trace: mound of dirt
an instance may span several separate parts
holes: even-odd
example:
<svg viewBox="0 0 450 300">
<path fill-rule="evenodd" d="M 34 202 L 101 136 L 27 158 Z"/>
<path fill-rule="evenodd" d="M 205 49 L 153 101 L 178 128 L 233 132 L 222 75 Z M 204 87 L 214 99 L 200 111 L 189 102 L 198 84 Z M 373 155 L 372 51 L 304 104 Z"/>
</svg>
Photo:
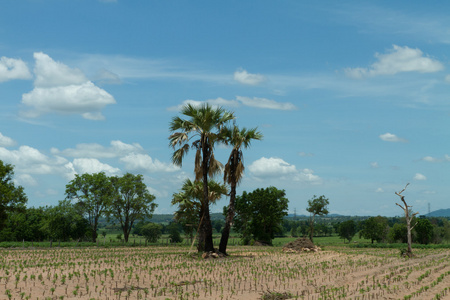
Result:
<svg viewBox="0 0 450 300">
<path fill-rule="evenodd" d="M 293 253 L 306 252 L 312 251 L 316 252 L 320 250 L 321 250 L 320 247 L 315 246 L 310 239 L 306 238 L 300 238 L 296 240 L 288 243 L 282 248 L 282 251 L 287 252 L 295 252 Z"/>
</svg>

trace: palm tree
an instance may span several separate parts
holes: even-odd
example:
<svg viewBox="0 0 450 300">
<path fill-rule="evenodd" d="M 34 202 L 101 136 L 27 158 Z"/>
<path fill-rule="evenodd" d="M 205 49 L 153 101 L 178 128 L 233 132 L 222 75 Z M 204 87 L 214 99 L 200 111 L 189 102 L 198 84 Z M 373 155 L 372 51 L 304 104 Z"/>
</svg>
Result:
<svg viewBox="0 0 450 300">
<path fill-rule="evenodd" d="M 199 181 L 193 181 L 186 179 L 182 187 L 181 191 L 173 195 L 172 205 L 178 205 L 178 209 L 175 213 L 175 219 L 181 223 L 187 228 L 191 229 L 188 233 L 190 236 L 192 244 L 194 230 L 198 227 L 203 216 L 201 209 L 203 201 L 203 184 Z M 208 180 L 208 187 L 209 195 L 208 200 L 210 204 L 214 204 L 218 200 L 224 195 L 228 193 L 226 186 L 224 184 L 220 184 L 213 180 Z M 199 240 L 199 246 L 203 242 Z"/>
<path fill-rule="evenodd" d="M 201 209 L 202 217 L 202 221 L 200 225 L 200 241 L 204 241 L 204 244 L 199 245 L 199 251 L 214 251 L 212 236 L 212 227 L 210 217 L 208 195 L 208 177 L 218 173 L 221 169 L 221 164 L 214 157 L 213 151 L 215 143 L 221 141 L 221 131 L 227 122 L 235 118 L 233 113 L 227 111 L 220 107 L 214 108 L 208 104 L 204 104 L 198 107 L 188 104 L 180 111 L 189 119 L 183 119 L 179 117 L 174 117 L 170 124 L 170 131 L 174 132 L 169 138 L 171 147 L 175 150 L 172 156 L 172 160 L 175 165 L 181 166 L 183 158 L 188 152 L 191 147 L 196 149 L 195 161 L 194 165 L 195 181 L 203 181 L 203 200 Z M 196 137 L 191 146 L 190 140 Z"/>
<path fill-rule="evenodd" d="M 242 177 L 244 172 L 243 153 L 241 149 L 250 147 L 251 141 L 254 140 L 260 140 L 264 137 L 256 128 L 250 129 L 243 128 L 241 131 L 236 125 L 231 128 L 226 127 L 223 131 L 226 143 L 232 145 L 233 147 L 224 171 L 224 181 L 230 185 L 230 200 L 225 225 L 223 230 L 219 247 L 219 252 L 226 254 L 226 249 L 229 237 L 230 230 L 235 213 L 236 188 Z"/>
</svg>

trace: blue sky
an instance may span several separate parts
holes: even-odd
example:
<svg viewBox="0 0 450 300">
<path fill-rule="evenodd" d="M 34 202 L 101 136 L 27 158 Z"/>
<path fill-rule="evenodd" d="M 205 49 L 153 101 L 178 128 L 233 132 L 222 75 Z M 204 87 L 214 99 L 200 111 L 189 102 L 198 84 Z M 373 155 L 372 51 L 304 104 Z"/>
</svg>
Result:
<svg viewBox="0 0 450 300">
<path fill-rule="evenodd" d="M 402 215 L 401 209 L 394 204 L 401 199 L 393 193 L 410 184 L 404 193 L 413 210 L 421 213 L 449 207 L 450 181 L 449 165 L 450 85 L 450 21 L 448 14 L 450 3 L 441 0 L 433 5 L 408 1 L 318 1 L 310 3 L 303 1 L 201 1 L 26 0 L 6 1 L 0 5 L 0 159 L 15 166 L 15 181 L 24 187 L 29 199 L 28 206 L 54 205 L 64 198 L 65 186 L 76 174 L 102 172 L 116 176 L 128 172 L 144 175 L 147 186 L 156 197 L 157 213 L 171 213 L 176 209 L 170 205 L 172 194 L 178 191 L 184 179 L 193 176 L 193 152 L 186 157 L 182 169 L 171 165 L 172 149 L 168 147 L 169 122 L 183 104 L 209 102 L 234 112 L 240 127 L 257 127 L 264 135 L 263 141 L 255 141 L 249 150 L 244 150 L 246 173 L 237 193 L 272 186 L 286 190 L 290 213 L 306 214 L 307 201 L 314 195 L 324 195 L 330 199 L 329 212 L 348 215 Z M 216 150 L 216 157 L 225 164 L 230 149 L 220 145 Z M 211 210 L 219 212 L 229 199 L 223 199 Z"/>
</svg>

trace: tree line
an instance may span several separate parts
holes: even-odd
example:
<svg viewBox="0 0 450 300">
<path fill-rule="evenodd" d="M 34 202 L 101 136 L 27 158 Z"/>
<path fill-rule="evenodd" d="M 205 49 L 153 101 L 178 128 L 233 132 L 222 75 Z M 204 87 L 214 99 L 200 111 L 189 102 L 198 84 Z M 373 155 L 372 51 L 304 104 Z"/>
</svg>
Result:
<svg viewBox="0 0 450 300">
<path fill-rule="evenodd" d="M 126 243 L 135 222 L 151 217 L 156 207 L 155 198 L 148 190 L 143 180 L 143 176 L 127 173 L 122 176 L 106 176 L 103 172 L 91 174 L 76 175 L 66 186 L 66 198 L 54 206 L 49 206 L 34 208 L 27 208 L 26 204 L 28 200 L 22 186 L 15 186 L 13 179 L 14 171 L 12 165 L 3 163 L 0 159 L 0 241 L 25 240 L 29 241 L 58 240 L 62 241 L 87 239 L 96 242 L 99 220 L 103 216 L 120 224 Z"/>
</svg>

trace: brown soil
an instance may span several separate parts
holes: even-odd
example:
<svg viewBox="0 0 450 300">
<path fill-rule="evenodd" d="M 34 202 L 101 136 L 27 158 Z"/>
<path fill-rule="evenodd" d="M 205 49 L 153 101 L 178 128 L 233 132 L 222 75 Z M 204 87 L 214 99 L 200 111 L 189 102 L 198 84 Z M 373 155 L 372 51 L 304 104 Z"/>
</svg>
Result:
<svg viewBox="0 0 450 300">
<path fill-rule="evenodd" d="M 415 257 L 410 259 L 402 258 L 398 249 L 361 249 L 328 246 L 326 250 L 307 253 L 286 253 L 275 247 L 253 247 L 241 246 L 229 248 L 229 257 L 204 259 L 197 255 L 190 256 L 186 247 L 140 247 L 73 249 L 42 249 L 18 250 L 0 249 L 0 300 L 17 299 L 159 299 L 260 299 L 269 292 L 277 296 L 291 295 L 300 299 L 402 299 L 411 295 L 413 299 L 433 299 L 439 295 L 440 299 L 450 299 L 450 249 L 440 249 L 414 250 Z M 296 249 L 312 247 L 304 240 L 289 244 Z"/>
</svg>

